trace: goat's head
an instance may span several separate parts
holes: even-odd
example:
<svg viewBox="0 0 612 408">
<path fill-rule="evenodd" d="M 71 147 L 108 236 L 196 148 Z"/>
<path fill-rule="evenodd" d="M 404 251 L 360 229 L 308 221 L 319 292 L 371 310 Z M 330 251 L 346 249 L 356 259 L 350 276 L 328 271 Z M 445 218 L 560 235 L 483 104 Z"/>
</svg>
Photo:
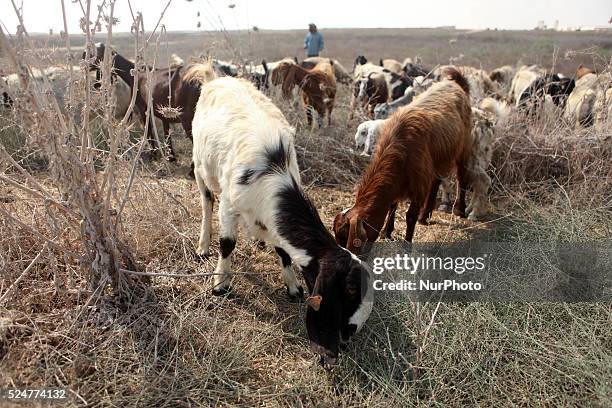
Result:
<svg viewBox="0 0 612 408">
<path fill-rule="evenodd" d="M 359 86 L 357 96 L 357 100 L 361 101 L 367 98 L 367 91 L 369 83 L 371 79 L 371 73 L 370 75 L 361 77 L 358 82 Z"/>
<path fill-rule="evenodd" d="M 327 252 L 319 261 L 319 271 L 310 295 L 307 300 L 308 305 L 306 317 L 306 324 L 308 335 L 312 349 L 319 355 L 321 364 L 328 369 L 335 365 L 340 345 L 346 342 L 355 333 L 361 329 L 372 310 L 372 293 L 369 267 L 355 256 L 344 249 L 337 248 Z"/>
<path fill-rule="evenodd" d="M 362 122 L 358 127 L 354 137 L 355 141 L 356 148 L 358 149 L 362 149 L 365 145 L 368 133 L 368 123 L 366 122 Z"/>
<path fill-rule="evenodd" d="M 375 106 L 374 111 L 375 119 L 385 119 L 388 117 L 389 113 L 389 104 L 387 103 L 382 103 Z"/>
<path fill-rule="evenodd" d="M 363 217 L 359 215 L 355 207 L 341 211 L 335 218 L 333 226 L 336 242 L 347 249 L 351 252 L 358 255 L 362 253 L 368 252 L 370 246 L 377 238 L 379 234 L 375 229 L 368 225 L 367 229 Z"/>
</svg>

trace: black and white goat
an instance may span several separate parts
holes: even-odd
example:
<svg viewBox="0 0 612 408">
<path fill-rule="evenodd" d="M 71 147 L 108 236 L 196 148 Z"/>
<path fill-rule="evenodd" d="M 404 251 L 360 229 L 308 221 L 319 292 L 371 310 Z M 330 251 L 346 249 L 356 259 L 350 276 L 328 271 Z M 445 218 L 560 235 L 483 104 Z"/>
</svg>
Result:
<svg viewBox="0 0 612 408">
<path fill-rule="evenodd" d="M 236 246 L 236 228 L 239 221 L 245 226 L 249 234 L 267 242 L 274 247 L 282 262 L 283 268 L 282 276 L 290 296 L 302 296 L 303 292 L 291 267 L 292 260 L 299 266 L 310 293 L 306 317 L 307 332 L 313 349 L 321 356 L 321 362 L 326 366 L 334 365 L 337 357 L 340 340 L 346 340 L 364 324 L 372 309 L 369 293 L 371 286 L 369 270 L 366 264 L 338 245 L 323 224 L 316 209 L 300 186 L 300 177 L 294 145 L 294 130 L 288 123 L 278 108 L 249 82 L 229 77 L 223 77 L 203 84 L 193 123 L 195 176 L 202 198 L 203 216 L 197 254 L 207 256 L 210 250 L 213 202 L 216 196 L 219 201 L 219 238 L 220 252 L 214 280 L 213 294 L 225 294 L 230 288 L 230 256 Z"/>
</svg>

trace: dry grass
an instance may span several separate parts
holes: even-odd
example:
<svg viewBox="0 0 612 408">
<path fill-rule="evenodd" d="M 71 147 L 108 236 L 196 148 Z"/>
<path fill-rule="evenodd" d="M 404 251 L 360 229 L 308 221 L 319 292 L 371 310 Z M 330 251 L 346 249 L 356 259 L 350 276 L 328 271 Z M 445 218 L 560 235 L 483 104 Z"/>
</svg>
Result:
<svg viewBox="0 0 612 408">
<path fill-rule="evenodd" d="M 502 303 L 498 304 L 441 304 L 425 342 L 419 328 L 429 321 L 437 305 L 424 303 L 418 313 L 412 304 L 379 301 L 363 331 L 351 343 L 334 372 L 323 371 L 308 348 L 303 320 L 306 305 L 289 302 L 280 278 L 280 264 L 271 248 L 262 249 L 242 234 L 233 258 L 235 272 L 254 273 L 234 277 L 234 295 L 225 299 L 211 296 L 209 278 L 195 277 L 177 279 L 158 277 L 133 289 L 127 303 L 107 288 L 93 292 L 77 259 L 46 245 L 31 230 L 0 216 L 0 368 L 0 386 L 68 387 L 72 406 L 362 406 L 611 406 L 612 339 L 609 303 L 577 304 Z M 593 129 L 579 133 L 553 120 L 526 121 L 514 116 L 497 144 L 493 166 L 494 186 L 491 196 L 494 211 L 487 223 L 472 223 L 436 211 L 433 226 L 416 228 L 415 241 L 492 240 L 521 240 L 525 241 L 610 239 L 611 233 L 612 178 L 610 129 Z M 216 257 L 199 263 L 193 254 L 199 226 L 200 206 L 198 188 L 187 177 L 190 144 L 175 130 L 179 163 L 167 165 L 156 161 L 139 161 L 133 185 L 118 231 L 143 271 L 193 274 L 213 271 Z M 333 127 L 312 131 L 305 126 L 301 109 L 274 97 L 290 122 L 297 127 L 297 148 L 304 181 L 326 225 L 330 226 L 336 212 L 352 204 L 352 188 L 367 163 L 351 150 L 358 120 L 348 121 L 349 90 L 343 86 L 338 95 Z M 48 204 L 0 181 L 0 207 L 46 236 L 56 236 L 63 246 L 79 253 L 78 230 L 55 230 Z M 23 136 L 6 115 L 0 141 L 58 200 L 57 182 L 23 143 Z M 125 191 L 131 162 L 121 159 L 116 166 L 116 191 Z M 4 161 L 0 170 L 18 181 L 25 181 Z M 406 225 L 401 215 L 396 236 L 402 236 Z M 384 34 L 373 44 L 391 44 Z M 361 52 L 352 49 L 343 51 L 347 56 Z M 41 251 L 43 256 L 27 267 Z"/>
</svg>

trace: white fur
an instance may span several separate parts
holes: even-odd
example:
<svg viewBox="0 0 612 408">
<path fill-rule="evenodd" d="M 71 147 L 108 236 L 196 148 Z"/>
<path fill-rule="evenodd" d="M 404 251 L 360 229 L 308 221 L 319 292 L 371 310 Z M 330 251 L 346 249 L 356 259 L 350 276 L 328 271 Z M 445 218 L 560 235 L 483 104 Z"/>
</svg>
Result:
<svg viewBox="0 0 612 408">
<path fill-rule="evenodd" d="M 354 137 L 357 149 L 363 148 L 362 155 L 368 156 L 372 154 L 379 134 L 383 124 L 387 121 L 379 118 L 378 120 L 369 120 L 361 123 L 358 127 Z"/>
<path fill-rule="evenodd" d="M 366 292 L 359 306 L 353 315 L 349 319 L 349 324 L 353 324 L 357 326 L 356 332 L 359 332 L 371 313 L 373 308 L 373 296 L 372 273 L 371 267 L 366 263 L 362 261 L 355 255 L 344 248 L 342 248 L 351 254 L 352 259 L 358 262 L 365 269 L 366 269 L 369 275 L 369 283 L 366 288 Z"/>
<path fill-rule="evenodd" d="M 205 191 L 206 187 L 219 197 L 219 209 L 220 237 L 236 239 L 236 222 L 241 221 L 251 235 L 264 240 L 273 246 L 282 248 L 301 268 L 309 263 L 310 258 L 304 250 L 293 247 L 289 242 L 280 236 L 276 223 L 277 191 L 294 179 L 299 185 L 300 177 L 294 147 L 294 129 L 289 125 L 280 111 L 270 100 L 258 91 L 247 81 L 224 76 L 203 85 L 193 123 L 193 134 L 194 142 L 193 157 L 196 179 L 202 195 L 203 209 L 203 220 L 197 254 L 204 255 L 209 254 L 212 206 L 208 207 Z M 272 149 L 281 141 L 289 153 L 288 170 L 281 170 L 277 173 L 261 177 L 246 185 L 237 182 L 247 169 L 263 169 L 266 163 L 265 148 Z M 230 258 L 219 257 L 215 279 L 215 288 L 224 289 L 229 283 Z M 297 281 L 291 269 L 285 268 L 282 275 L 291 295 L 298 294 Z M 257 226 L 256 222 L 264 223 L 266 230 Z"/>
<path fill-rule="evenodd" d="M 492 98 L 484 98 L 479 108 L 472 108 L 473 127 L 472 132 L 472 151 L 467 165 L 470 176 L 473 192 L 472 196 L 466 211 L 470 220 L 477 220 L 485 214 L 488 201 L 487 194 L 491 184 L 491 180 L 487 173 L 487 169 L 491 161 L 496 132 L 504 122 L 509 112 L 509 106 Z M 442 195 L 441 204 L 438 210 L 449 211 L 452 206 L 451 198 L 452 192 L 452 180 L 448 177 L 443 179 L 441 185 Z"/>
<path fill-rule="evenodd" d="M 515 106 L 519 106 L 520 98 L 523 93 L 529 86 L 533 82 L 541 76 L 543 75 L 543 72 L 533 66 L 528 67 L 522 67 L 515 75 L 512 80 L 509 95 Z"/>
</svg>

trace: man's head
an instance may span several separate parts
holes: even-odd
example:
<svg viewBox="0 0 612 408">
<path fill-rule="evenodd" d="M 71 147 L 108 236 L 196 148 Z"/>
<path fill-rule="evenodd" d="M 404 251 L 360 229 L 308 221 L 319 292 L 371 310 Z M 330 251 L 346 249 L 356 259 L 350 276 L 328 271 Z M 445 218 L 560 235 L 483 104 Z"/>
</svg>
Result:
<svg viewBox="0 0 612 408">
<path fill-rule="evenodd" d="M 315 24 L 314 23 L 310 23 L 309 26 L 309 30 L 312 34 L 313 33 L 317 31 L 317 28 Z"/>
</svg>

